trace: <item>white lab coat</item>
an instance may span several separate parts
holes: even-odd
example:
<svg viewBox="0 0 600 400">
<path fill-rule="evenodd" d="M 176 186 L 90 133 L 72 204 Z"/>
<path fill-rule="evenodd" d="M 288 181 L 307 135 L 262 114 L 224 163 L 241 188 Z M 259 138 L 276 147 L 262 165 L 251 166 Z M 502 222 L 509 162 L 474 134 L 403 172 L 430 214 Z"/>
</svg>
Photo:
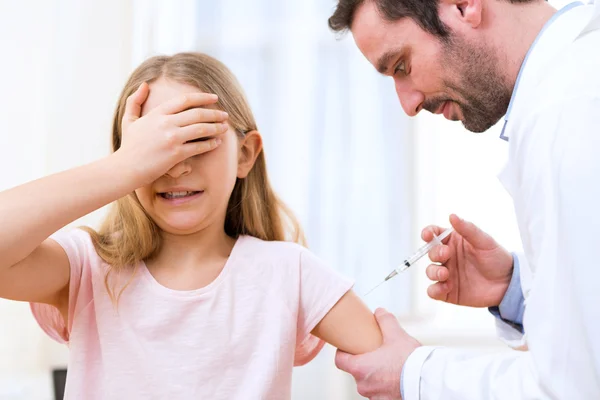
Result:
<svg viewBox="0 0 600 400">
<path fill-rule="evenodd" d="M 488 399 L 509 400 L 548 399 L 575 400 L 600 399 L 600 266 L 597 262 L 600 250 L 600 0 L 593 5 L 577 6 L 559 16 L 543 33 L 534 47 L 523 70 L 504 132 L 509 139 L 509 161 L 499 178 L 513 198 L 525 255 L 520 257 L 522 289 L 525 296 L 524 336 L 509 326 L 498 322 L 501 337 L 518 350 L 492 355 L 457 349 L 421 347 L 410 356 L 404 368 L 404 400 L 484 400 Z"/>
</svg>

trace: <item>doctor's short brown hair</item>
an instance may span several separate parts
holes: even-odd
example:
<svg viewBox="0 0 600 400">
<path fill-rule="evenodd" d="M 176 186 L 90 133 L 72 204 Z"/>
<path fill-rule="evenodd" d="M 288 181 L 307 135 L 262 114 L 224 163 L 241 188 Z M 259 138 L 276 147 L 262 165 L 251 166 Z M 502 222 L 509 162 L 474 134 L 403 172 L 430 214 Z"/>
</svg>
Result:
<svg viewBox="0 0 600 400">
<path fill-rule="evenodd" d="M 336 32 L 343 32 L 351 29 L 355 13 L 360 6 L 367 1 L 372 1 L 376 6 L 381 16 L 388 21 L 396 21 L 405 18 L 411 18 L 424 30 L 442 39 L 448 38 L 450 34 L 448 27 L 440 20 L 438 13 L 439 0 L 339 0 L 336 9 L 328 21 L 329 27 Z M 524 3 L 529 3 L 543 0 L 500 0 L 503 1 L 508 1 L 515 4 Z"/>
</svg>

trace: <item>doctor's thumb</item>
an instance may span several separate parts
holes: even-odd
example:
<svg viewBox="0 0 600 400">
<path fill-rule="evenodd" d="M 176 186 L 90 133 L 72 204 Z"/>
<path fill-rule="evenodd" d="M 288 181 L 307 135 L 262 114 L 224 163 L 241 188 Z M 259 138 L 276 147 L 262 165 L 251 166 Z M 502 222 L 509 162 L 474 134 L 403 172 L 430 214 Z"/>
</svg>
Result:
<svg viewBox="0 0 600 400">
<path fill-rule="evenodd" d="M 401 327 L 396 317 L 392 314 L 382 308 L 378 308 L 375 312 L 375 317 L 383 335 L 383 339 L 384 343 L 389 342 L 394 340 L 400 336 L 406 335 L 406 333 Z"/>
<path fill-rule="evenodd" d="M 474 224 L 463 219 L 454 214 L 450 215 L 450 222 L 456 233 L 460 234 L 464 239 L 476 247 L 488 247 L 493 240 L 490 236 Z"/>
<path fill-rule="evenodd" d="M 353 361 L 355 357 L 348 353 L 344 352 L 338 349 L 335 356 L 335 364 L 337 368 L 343 371 L 347 372 L 351 374 L 355 372 L 353 366 L 354 365 Z"/>
</svg>

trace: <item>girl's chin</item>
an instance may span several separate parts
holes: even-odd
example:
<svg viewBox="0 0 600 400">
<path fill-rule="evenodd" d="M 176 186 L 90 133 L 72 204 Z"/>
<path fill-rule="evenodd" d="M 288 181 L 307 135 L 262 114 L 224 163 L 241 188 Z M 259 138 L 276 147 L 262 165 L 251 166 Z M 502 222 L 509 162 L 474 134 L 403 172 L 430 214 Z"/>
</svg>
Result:
<svg viewBox="0 0 600 400">
<path fill-rule="evenodd" d="M 161 220 L 157 225 L 161 228 L 164 232 L 176 235 L 187 235 L 196 233 L 201 231 L 205 226 L 204 221 L 201 219 L 183 218 L 180 217 L 176 218 L 170 218 Z"/>
</svg>

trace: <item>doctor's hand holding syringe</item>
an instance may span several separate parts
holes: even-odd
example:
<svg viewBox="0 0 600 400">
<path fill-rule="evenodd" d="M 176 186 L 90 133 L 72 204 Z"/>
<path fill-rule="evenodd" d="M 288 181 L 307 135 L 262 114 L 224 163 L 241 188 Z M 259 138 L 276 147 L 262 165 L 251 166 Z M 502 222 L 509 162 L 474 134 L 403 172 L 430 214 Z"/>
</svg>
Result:
<svg viewBox="0 0 600 400">
<path fill-rule="evenodd" d="M 434 283 L 428 289 L 428 294 L 431 298 L 454 304 L 473 307 L 494 307 L 500 304 L 508 288 L 512 277 L 513 267 L 513 259 L 512 254 L 498 244 L 493 238 L 472 223 L 460 219 L 455 215 L 451 215 L 450 220 L 455 230 L 445 243 L 432 248 L 429 253 L 429 258 L 434 264 L 429 265 L 426 270 L 426 274 Z M 422 239 L 427 242 L 433 241 L 433 234 L 440 235 L 444 229 L 437 226 L 429 226 L 422 231 Z"/>
<path fill-rule="evenodd" d="M 434 283 L 428 289 L 428 295 L 433 299 L 459 305 L 474 307 L 494 307 L 500 304 L 506 292 L 511 280 L 513 268 L 513 259 L 511 254 L 497 243 L 494 239 L 473 224 L 460 219 L 455 214 L 450 217 L 452 227 L 448 229 L 432 225 L 422 230 L 422 238 L 426 243 L 394 270 L 378 285 L 367 292 L 365 296 L 376 289 L 382 284 L 410 267 L 423 256 L 428 255 L 433 264 L 429 265 L 426 270 L 426 274 Z"/>
</svg>

